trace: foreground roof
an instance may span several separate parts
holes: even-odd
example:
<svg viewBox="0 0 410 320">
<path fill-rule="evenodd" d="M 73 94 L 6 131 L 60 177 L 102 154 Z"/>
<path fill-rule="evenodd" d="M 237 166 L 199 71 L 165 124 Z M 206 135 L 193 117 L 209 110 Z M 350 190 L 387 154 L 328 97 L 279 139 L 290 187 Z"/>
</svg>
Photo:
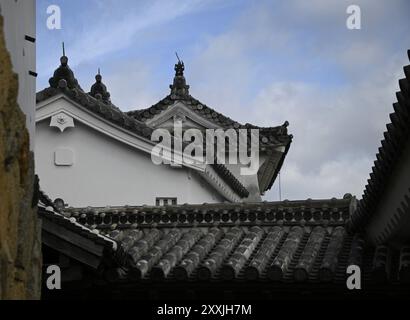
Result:
<svg viewBox="0 0 410 320">
<path fill-rule="evenodd" d="M 150 281 L 154 280 L 167 281 L 223 281 L 227 280 L 250 281 L 276 281 L 284 284 L 294 282 L 345 284 L 346 268 L 349 264 L 363 265 L 369 275 L 387 276 L 388 268 L 384 260 L 388 248 L 367 249 L 361 234 L 349 234 L 345 227 L 356 201 L 354 197 L 348 195 L 343 199 L 291 201 L 237 204 L 213 204 L 158 207 L 122 207 L 65 209 L 63 214 L 116 241 L 126 254 L 126 261 L 114 274 L 110 274 L 110 281 Z"/>
<path fill-rule="evenodd" d="M 312 200 L 235 204 L 184 205 L 161 207 L 141 206 L 137 207 L 71 208 L 64 209 L 61 213 L 68 220 L 78 223 L 95 235 L 116 243 L 118 253 L 111 251 L 113 263 L 106 264 L 97 282 L 86 288 L 97 294 L 112 294 L 118 289 L 119 297 L 126 296 L 144 297 L 148 290 L 154 290 L 177 294 L 193 292 L 198 295 L 218 295 L 218 290 L 233 290 L 237 294 L 246 296 L 262 292 L 268 296 L 279 294 L 300 294 L 300 290 L 317 294 L 336 293 L 346 294 L 346 270 L 349 265 L 358 265 L 362 271 L 363 286 L 372 293 L 381 294 L 386 290 L 401 292 L 410 288 L 405 284 L 410 282 L 410 246 L 402 246 L 398 251 L 382 244 L 375 248 L 367 243 L 361 234 L 348 232 L 345 225 L 356 205 L 356 199 L 347 194 L 343 199 Z M 83 284 L 78 283 L 73 290 L 84 290 Z"/>
<path fill-rule="evenodd" d="M 39 197 L 38 210 L 39 217 L 42 219 L 42 242 L 49 247 L 61 252 L 66 255 L 70 256 L 84 264 L 97 270 L 100 266 L 109 261 L 116 261 L 123 251 L 116 241 L 109 237 L 103 235 L 98 232 L 87 227 L 77 222 L 76 219 L 65 217 L 44 193 L 40 191 Z"/>
</svg>

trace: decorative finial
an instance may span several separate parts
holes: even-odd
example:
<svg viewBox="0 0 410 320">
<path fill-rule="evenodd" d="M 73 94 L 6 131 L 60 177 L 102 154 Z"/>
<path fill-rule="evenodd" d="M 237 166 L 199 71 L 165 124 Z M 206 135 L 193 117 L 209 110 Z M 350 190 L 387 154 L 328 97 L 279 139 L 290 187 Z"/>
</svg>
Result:
<svg viewBox="0 0 410 320">
<path fill-rule="evenodd" d="M 107 90 L 106 86 L 102 83 L 102 77 L 100 72 L 100 68 L 98 68 L 98 72 L 96 76 L 95 77 L 96 81 L 92 86 L 90 91 L 89 94 L 95 98 L 103 101 L 104 102 L 109 103 L 110 101 L 110 94 Z"/>
<path fill-rule="evenodd" d="M 68 67 L 68 58 L 65 54 L 65 45 L 62 41 L 62 48 L 63 54 L 60 58 L 61 65 L 54 71 L 53 77 L 50 78 L 49 82 L 51 87 L 64 89 L 65 88 L 73 89 L 76 88 L 82 90 L 77 81 L 72 70 Z"/>
<path fill-rule="evenodd" d="M 60 59 L 61 64 L 62 66 L 66 66 L 68 63 L 68 57 L 66 57 L 65 52 L 65 46 L 63 41 L 62 43 L 62 48 L 63 54 L 61 58 Z"/>
<path fill-rule="evenodd" d="M 96 76 L 95 77 L 97 83 L 100 83 L 102 81 L 102 77 L 100 72 L 100 68 L 98 68 L 98 72 Z"/>
<path fill-rule="evenodd" d="M 184 69 L 184 65 L 183 61 L 181 61 L 176 51 L 175 53 L 178 60 L 178 63 L 176 64 L 175 65 L 176 76 L 183 76 Z"/>
<path fill-rule="evenodd" d="M 189 85 L 186 84 L 186 81 L 184 75 L 184 63 L 179 57 L 177 52 L 175 52 L 175 54 L 178 60 L 177 65 L 176 63 L 174 69 L 175 71 L 175 75 L 174 80 L 172 85 L 170 85 L 171 91 L 171 95 L 172 95 L 176 98 L 183 98 L 189 96 Z"/>
</svg>

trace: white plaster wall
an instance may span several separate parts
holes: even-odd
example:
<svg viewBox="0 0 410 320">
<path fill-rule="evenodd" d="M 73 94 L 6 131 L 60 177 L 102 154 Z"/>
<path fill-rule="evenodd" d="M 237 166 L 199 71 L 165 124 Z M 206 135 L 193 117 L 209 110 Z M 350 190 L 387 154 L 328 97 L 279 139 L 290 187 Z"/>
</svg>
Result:
<svg viewBox="0 0 410 320">
<path fill-rule="evenodd" d="M 36 124 L 36 146 L 35 150 L 36 162 L 36 171 L 40 178 L 41 187 L 52 199 L 61 198 L 71 206 L 78 207 L 88 206 L 125 205 L 155 205 L 155 197 L 177 197 L 178 204 L 187 203 L 211 203 L 224 201 L 219 194 L 204 181 L 192 170 L 184 168 L 174 168 L 164 165 L 158 166 L 153 164 L 149 154 L 138 150 L 105 135 L 75 120 L 75 128 L 68 128 L 62 134 L 57 127 L 49 127 L 50 117 Z M 74 165 L 67 167 L 54 166 L 54 151 L 60 147 L 73 149 L 75 156 Z"/>
<path fill-rule="evenodd" d="M 26 116 L 26 124 L 30 134 L 30 149 L 34 150 L 35 109 L 36 77 L 29 75 L 29 71 L 36 72 L 36 50 L 35 43 L 25 40 L 25 35 L 35 38 L 36 33 L 35 20 L 36 11 L 35 0 L 0 0 L 0 12 L 4 19 L 4 26 L 6 46 L 10 53 L 14 71 L 18 74 L 19 82 L 19 87 L 18 102 L 20 107 Z"/>
</svg>

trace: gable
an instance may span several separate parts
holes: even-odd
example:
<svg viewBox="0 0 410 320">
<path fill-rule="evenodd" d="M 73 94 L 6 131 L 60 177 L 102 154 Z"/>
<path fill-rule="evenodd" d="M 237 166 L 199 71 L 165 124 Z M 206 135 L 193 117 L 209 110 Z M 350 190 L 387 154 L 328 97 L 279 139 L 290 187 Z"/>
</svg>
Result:
<svg viewBox="0 0 410 320">
<path fill-rule="evenodd" d="M 150 155 L 152 150 L 156 143 L 150 140 L 150 135 L 153 129 L 146 127 L 141 130 L 147 129 L 148 134 L 142 135 L 138 134 L 97 115 L 86 108 L 69 99 L 63 94 L 59 94 L 51 98 L 38 104 L 36 112 L 36 123 L 50 118 L 50 126 L 57 125 L 61 132 L 65 125 L 58 125 L 59 118 L 64 117 L 65 119 L 65 123 L 79 122 L 101 133 L 106 136 L 144 152 Z M 205 165 L 194 162 L 191 164 L 184 162 L 184 166 L 200 171 L 204 171 Z"/>
<path fill-rule="evenodd" d="M 154 128 L 161 128 L 172 129 L 174 125 L 174 121 L 182 121 L 183 129 L 188 129 L 192 128 L 201 129 L 216 129 L 221 127 L 216 124 L 202 117 L 196 113 L 191 109 L 182 101 L 176 101 L 163 112 L 146 121 L 146 124 Z"/>
<path fill-rule="evenodd" d="M 274 127 L 259 127 L 248 123 L 244 125 L 237 122 L 211 108 L 189 95 L 181 95 L 170 94 L 156 104 L 147 109 L 137 110 L 127 112 L 127 115 L 133 118 L 156 128 L 172 129 L 174 124 L 174 119 L 181 119 L 182 123 L 183 129 L 193 128 L 202 129 L 221 129 L 225 130 L 232 129 L 236 130 L 245 129 L 250 133 L 251 128 L 259 130 L 259 153 L 266 155 L 268 161 L 264 161 L 264 165 L 260 167 L 257 175 L 259 194 L 263 194 L 267 190 L 271 188 L 280 170 L 292 142 L 293 136 L 288 134 L 287 128 L 289 124 L 287 121 L 282 125 Z M 238 180 L 241 177 L 237 176 Z"/>
</svg>

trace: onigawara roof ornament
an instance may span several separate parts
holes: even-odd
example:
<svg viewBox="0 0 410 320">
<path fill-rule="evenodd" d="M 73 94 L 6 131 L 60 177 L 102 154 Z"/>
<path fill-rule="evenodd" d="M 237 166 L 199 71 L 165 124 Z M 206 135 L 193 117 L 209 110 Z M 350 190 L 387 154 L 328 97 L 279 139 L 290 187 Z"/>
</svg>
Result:
<svg viewBox="0 0 410 320">
<path fill-rule="evenodd" d="M 172 85 L 170 85 L 171 92 L 171 96 L 173 96 L 176 98 L 181 98 L 188 97 L 189 95 L 189 85 L 186 84 L 186 80 L 184 76 L 184 69 L 185 69 L 183 61 L 180 60 L 178 55 L 176 52 L 176 54 L 178 61 L 174 68 L 175 72 L 175 75 L 174 80 Z"/>
<path fill-rule="evenodd" d="M 106 86 L 102 83 L 102 77 L 100 73 L 100 68 L 98 68 L 98 73 L 95 77 L 96 81 L 92 86 L 89 94 L 95 98 L 104 102 L 109 103 L 110 101 L 110 94 L 107 90 Z"/>
<path fill-rule="evenodd" d="M 82 90 L 78 83 L 77 79 L 75 77 L 73 72 L 68 65 L 68 58 L 65 54 L 64 41 L 62 44 L 63 54 L 60 59 L 61 64 L 54 72 L 53 77 L 50 78 L 49 81 L 50 86 L 54 88 L 67 88 L 72 89 L 76 88 Z"/>
</svg>

